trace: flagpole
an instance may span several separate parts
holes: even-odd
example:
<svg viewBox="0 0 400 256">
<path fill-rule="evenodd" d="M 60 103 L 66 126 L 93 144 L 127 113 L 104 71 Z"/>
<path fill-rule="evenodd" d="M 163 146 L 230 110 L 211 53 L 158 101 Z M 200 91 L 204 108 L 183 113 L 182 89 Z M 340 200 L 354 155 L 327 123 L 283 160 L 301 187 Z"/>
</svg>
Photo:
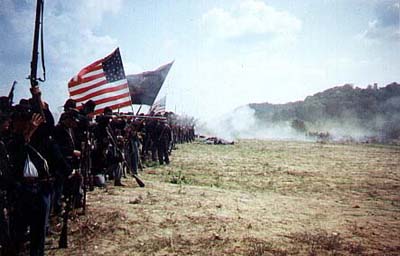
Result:
<svg viewBox="0 0 400 256">
<path fill-rule="evenodd" d="M 138 115 L 140 110 L 141 110 L 142 106 L 142 104 L 141 104 L 136 114 L 137 115 Z"/>
</svg>

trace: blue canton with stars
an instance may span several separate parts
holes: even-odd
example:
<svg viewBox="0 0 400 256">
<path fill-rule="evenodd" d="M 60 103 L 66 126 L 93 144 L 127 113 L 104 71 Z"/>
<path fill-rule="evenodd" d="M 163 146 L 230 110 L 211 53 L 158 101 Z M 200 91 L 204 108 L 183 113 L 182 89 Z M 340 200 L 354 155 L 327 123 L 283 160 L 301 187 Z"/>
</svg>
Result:
<svg viewBox="0 0 400 256">
<path fill-rule="evenodd" d="M 105 59 L 102 63 L 103 68 L 106 78 L 109 83 L 111 83 L 115 81 L 121 80 L 126 78 L 119 49 L 117 49 L 117 50 Z"/>
</svg>

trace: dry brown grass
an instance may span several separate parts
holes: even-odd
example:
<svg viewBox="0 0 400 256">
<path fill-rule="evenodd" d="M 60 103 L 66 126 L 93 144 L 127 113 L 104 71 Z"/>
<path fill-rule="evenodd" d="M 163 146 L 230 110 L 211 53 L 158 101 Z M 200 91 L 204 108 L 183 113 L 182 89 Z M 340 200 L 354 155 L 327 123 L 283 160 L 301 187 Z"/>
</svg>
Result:
<svg viewBox="0 0 400 256">
<path fill-rule="evenodd" d="M 125 180 L 129 187 L 117 188 L 110 186 L 108 190 L 97 190 L 89 194 L 88 215 L 73 219 L 70 230 L 70 248 L 63 250 L 48 250 L 48 255 L 400 255 L 400 156 L 400 148 L 380 146 L 326 144 L 298 142 L 266 141 L 240 141 L 234 145 L 204 145 L 200 144 L 180 145 L 178 150 L 173 152 L 171 166 L 146 168 L 142 177 L 146 182 L 146 188 L 138 188 L 133 180 Z"/>
</svg>

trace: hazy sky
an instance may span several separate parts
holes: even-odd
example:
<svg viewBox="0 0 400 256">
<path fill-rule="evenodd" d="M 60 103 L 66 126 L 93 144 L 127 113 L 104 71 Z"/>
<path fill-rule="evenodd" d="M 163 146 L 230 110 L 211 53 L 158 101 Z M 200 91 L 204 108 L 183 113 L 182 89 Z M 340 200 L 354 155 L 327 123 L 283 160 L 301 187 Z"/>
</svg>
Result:
<svg viewBox="0 0 400 256">
<path fill-rule="evenodd" d="M 66 82 L 84 66 L 112 52 L 116 47 L 120 47 L 126 74 L 131 74 L 154 69 L 170 61 L 175 60 L 159 97 L 167 94 L 167 109 L 196 116 L 204 119 L 218 116 L 244 104 L 256 102 L 282 103 L 303 99 L 307 96 L 334 86 L 350 83 L 363 87 L 376 82 L 381 86 L 395 81 L 400 82 L 400 0 L 319 0 L 298 1 L 272 0 L 159 0 L 155 1 L 123 0 L 47 0 L 45 4 L 45 55 L 48 81 L 41 85 L 45 98 L 55 112 L 68 96 Z M 13 81 L 18 80 L 17 97 L 27 97 L 29 84 L 25 78 L 29 73 L 35 4 L 35 0 L 0 0 L 0 94 L 6 94 Z"/>
</svg>

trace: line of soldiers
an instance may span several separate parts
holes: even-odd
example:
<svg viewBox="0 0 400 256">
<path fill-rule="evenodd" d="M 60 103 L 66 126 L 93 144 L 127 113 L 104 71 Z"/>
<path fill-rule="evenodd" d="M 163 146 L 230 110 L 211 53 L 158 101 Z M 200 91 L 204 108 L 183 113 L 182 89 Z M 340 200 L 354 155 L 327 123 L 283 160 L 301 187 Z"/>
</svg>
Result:
<svg viewBox="0 0 400 256">
<path fill-rule="evenodd" d="M 0 97 L 0 255 L 19 255 L 27 250 L 25 246 L 28 239 L 30 255 L 44 255 L 45 236 L 51 231 L 49 220 L 51 216 L 64 216 L 63 230 L 66 234 L 68 219 L 68 211 L 73 208 L 81 208 L 85 211 L 87 189 L 91 190 L 96 186 L 105 186 L 105 180 L 113 180 L 115 186 L 124 186 L 121 178 L 130 174 L 134 176 L 150 162 L 155 161 L 159 164 L 170 164 L 169 156 L 177 143 L 190 142 L 194 140 L 194 122 L 186 122 L 183 126 L 180 117 L 170 112 L 160 117 L 153 114 L 135 116 L 130 114 L 116 115 L 107 107 L 102 115 L 94 116 L 95 105 L 94 101 L 88 101 L 78 110 L 75 102 L 71 99 L 67 100 L 57 125 L 48 105 L 42 101 L 39 106 L 31 99 L 23 99 L 16 105 L 12 106 L 12 100 L 7 97 Z M 37 87 L 31 90 L 33 97 L 41 92 Z M 65 238 L 60 240 L 60 247 L 66 247 Z"/>
</svg>

